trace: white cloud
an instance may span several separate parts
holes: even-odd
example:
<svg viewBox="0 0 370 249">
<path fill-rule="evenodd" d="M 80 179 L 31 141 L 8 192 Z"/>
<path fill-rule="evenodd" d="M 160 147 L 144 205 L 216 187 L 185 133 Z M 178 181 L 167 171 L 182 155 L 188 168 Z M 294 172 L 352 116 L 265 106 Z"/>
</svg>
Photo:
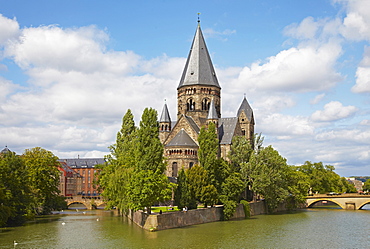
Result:
<svg viewBox="0 0 370 249">
<path fill-rule="evenodd" d="M 337 43 L 333 42 L 317 46 L 309 45 L 302 47 L 292 48 L 282 51 L 275 56 L 269 57 L 265 64 L 257 63 L 253 63 L 251 67 L 245 67 L 241 72 L 238 79 L 240 85 L 246 85 L 251 88 L 256 90 L 277 91 L 299 92 L 318 91 L 328 89 L 332 87 L 338 82 L 342 80 L 342 76 L 334 68 L 336 61 L 341 53 L 341 48 Z"/>
<path fill-rule="evenodd" d="M 15 90 L 21 88 L 19 87 L 8 80 L 7 80 L 2 77 L 0 77 L 0 103 L 2 103 L 7 99 L 8 95 L 9 95 L 15 91 Z M 1 109 L 1 104 L 0 106 L 0 111 Z"/>
<path fill-rule="evenodd" d="M 343 26 L 341 31 L 342 31 L 343 36 L 349 39 L 357 41 L 364 40 L 370 40 L 370 35 L 369 31 L 370 27 L 370 1 L 366 0 L 336 0 L 336 2 L 344 3 L 347 10 L 347 14 L 343 21 Z"/>
<path fill-rule="evenodd" d="M 370 92 L 370 47 L 366 47 L 365 50 L 364 55 L 359 67 L 357 68 L 356 75 L 356 83 L 352 88 L 351 90 L 356 93 L 363 93 Z"/>
<path fill-rule="evenodd" d="M 355 144 L 370 145 L 370 129 L 338 129 L 336 130 L 324 131 L 324 132 L 317 134 L 315 138 L 319 141 L 327 141 L 329 140 L 334 141 L 338 143 L 345 143 L 350 145 Z"/>
<path fill-rule="evenodd" d="M 18 37 L 19 33 L 19 25 L 15 18 L 14 19 L 10 19 L 5 17 L 1 14 L 0 15 L 0 31 L 1 29 L 0 36 L 0 46 L 5 44 L 5 43 L 9 42 L 9 40 L 15 39 Z"/>
<path fill-rule="evenodd" d="M 285 95 L 279 96 L 281 95 L 272 95 L 268 96 L 259 96 L 258 100 L 255 101 L 253 106 L 254 108 L 270 114 L 279 112 L 287 108 L 293 107 L 296 103 L 295 102 L 292 98 Z"/>
<path fill-rule="evenodd" d="M 227 29 L 223 31 L 217 31 L 211 28 L 208 28 L 203 30 L 203 34 L 204 34 L 206 38 L 215 38 L 219 39 L 223 41 L 227 41 L 227 37 L 226 39 L 225 36 L 229 36 L 236 33 L 236 30 L 233 30 Z"/>
<path fill-rule="evenodd" d="M 320 26 L 318 22 L 315 22 L 315 21 L 313 17 L 307 17 L 299 24 L 295 23 L 287 26 L 284 30 L 285 35 L 293 37 L 297 39 L 311 39 L 315 38 L 316 35 Z"/>
<path fill-rule="evenodd" d="M 332 101 L 330 102 L 324 106 L 324 110 L 321 111 L 319 110 L 315 112 L 311 115 L 311 119 L 314 121 L 323 122 L 327 122 L 334 121 L 346 118 L 353 116 L 358 109 L 354 106 L 344 106 L 338 101 Z"/>
<path fill-rule="evenodd" d="M 314 133 L 314 127 L 305 116 L 297 116 L 285 115 L 277 113 L 261 116 L 260 117 L 258 125 L 258 129 L 264 134 L 268 136 L 282 136 L 285 140 L 289 136 L 292 138 L 298 135 L 298 136 L 313 135 Z"/>
<path fill-rule="evenodd" d="M 360 125 L 370 126 L 370 120 L 366 119 L 364 121 L 363 119 L 360 123 Z"/>
<path fill-rule="evenodd" d="M 321 93 L 323 94 L 319 94 L 315 96 L 315 98 L 310 101 L 310 104 L 313 105 L 317 104 L 325 97 L 325 93 Z"/>
<path fill-rule="evenodd" d="M 16 63 L 23 69 L 42 68 L 52 68 L 63 72 L 76 71 L 87 73 L 93 73 L 99 71 L 121 74 L 130 72 L 137 64 L 140 58 L 132 52 L 117 52 L 105 51 L 105 43 L 109 38 L 107 34 L 93 26 L 71 29 L 63 29 L 56 26 L 43 26 L 35 28 L 27 28 L 22 30 L 21 41 L 10 43 L 5 49 L 5 55 L 9 57 L 13 57 Z"/>
</svg>

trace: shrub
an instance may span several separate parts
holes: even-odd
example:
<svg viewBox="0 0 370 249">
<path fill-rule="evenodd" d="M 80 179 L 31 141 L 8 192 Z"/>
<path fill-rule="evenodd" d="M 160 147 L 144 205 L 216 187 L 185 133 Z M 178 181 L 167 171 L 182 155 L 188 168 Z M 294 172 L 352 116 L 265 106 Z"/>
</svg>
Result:
<svg viewBox="0 0 370 249">
<path fill-rule="evenodd" d="M 245 200 L 241 200 L 240 202 L 243 206 L 244 211 L 245 215 L 245 218 L 249 218 L 251 215 L 251 211 L 249 202 Z"/>
</svg>

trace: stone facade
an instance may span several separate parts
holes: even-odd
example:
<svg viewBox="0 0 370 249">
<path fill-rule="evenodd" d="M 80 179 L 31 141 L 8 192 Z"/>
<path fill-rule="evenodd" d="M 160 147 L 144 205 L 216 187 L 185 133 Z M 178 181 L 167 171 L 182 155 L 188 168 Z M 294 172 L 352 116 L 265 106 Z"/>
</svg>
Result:
<svg viewBox="0 0 370 249">
<path fill-rule="evenodd" d="M 177 177 L 178 173 L 182 168 L 187 169 L 198 163 L 198 151 L 199 147 L 198 140 L 200 129 L 207 126 L 209 122 L 215 123 L 217 128 L 220 156 L 226 160 L 231 147 L 232 139 L 235 136 L 244 136 L 252 142 L 254 131 L 254 119 L 253 112 L 245 96 L 237 112 L 237 117 L 225 118 L 221 118 L 221 90 L 199 23 L 197 28 L 184 70 L 179 84 L 177 90 L 177 122 L 172 122 L 168 110 L 167 104 L 164 105 L 159 122 L 159 137 L 164 146 L 164 155 L 167 160 L 167 166 L 166 175 L 169 177 Z"/>
</svg>

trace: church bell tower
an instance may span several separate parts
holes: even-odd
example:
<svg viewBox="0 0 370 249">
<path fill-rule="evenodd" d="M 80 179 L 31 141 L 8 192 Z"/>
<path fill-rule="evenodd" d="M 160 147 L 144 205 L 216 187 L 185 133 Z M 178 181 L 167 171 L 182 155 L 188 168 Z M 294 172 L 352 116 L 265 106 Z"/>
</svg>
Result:
<svg viewBox="0 0 370 249">
<path fill-rule="evenodd" d="M 201 123 L 200 119 L 206 119 L 212 102 L 213 101 L 219 119 L 221 116 L 221 88 L 218 82 L 216 75 L 200 26 L 199 19 L 198 21 L 198 25 L 187 60 L 179 85 L 177 89 L 178 93 L 178 108 L 177 117 L 179 120 L 182 115 L 191 116 L 198 125 Z"/>
</svg>

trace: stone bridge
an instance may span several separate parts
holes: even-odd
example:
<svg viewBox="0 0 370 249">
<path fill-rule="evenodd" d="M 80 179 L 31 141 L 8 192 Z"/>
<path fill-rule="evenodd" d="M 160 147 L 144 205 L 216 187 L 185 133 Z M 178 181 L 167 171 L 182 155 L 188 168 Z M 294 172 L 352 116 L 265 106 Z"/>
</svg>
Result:
<svg viewBox="0 0 370 249">
<path fill-rule="evenodd" d="M 98 196 L 67 196 L 66 198 L 67 206 L 69 206 L 72 204 L 82 204 L 88 209 L 95 209 L 101 205 L 105 204 L 105 202 L 102 197 Z"/>
<path fill-rule="evenodd" d="M 349 193 L 347 194 L 334 195 L 324 194 L 316 194 L 312 196 L 307 196 L 306 199 L 306 203 L 307 207 L 309 207 L 318 202 L 323 201 L 329 201 L 334 203 L 338 205 L 343 209 L 353 210 L 357 210 L 361 209 L 364 205 L 369 204 L 370 204 L 370 195 L 362 195 L 355 193 Z"/>
</svg>

